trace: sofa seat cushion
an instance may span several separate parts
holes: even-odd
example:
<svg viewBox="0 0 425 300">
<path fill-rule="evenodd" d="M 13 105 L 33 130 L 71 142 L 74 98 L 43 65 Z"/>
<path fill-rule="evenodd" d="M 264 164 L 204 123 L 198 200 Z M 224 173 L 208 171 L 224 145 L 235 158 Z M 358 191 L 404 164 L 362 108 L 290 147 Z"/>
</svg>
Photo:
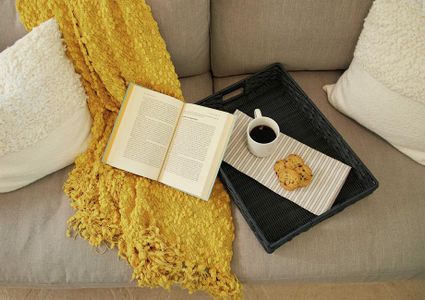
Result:
<svg viewBox="0 0 425 300">
<path fill-rule="evenodd" d="M 299 72 L 292 75 L 346 139 L 379 180 L 382 186 L 371 196 L 351 206 L 344 211 L 314 227 L 278 249 L 274 254 L 270 255 L 263 250 L 238 210 L 234 207 L 235 236 L 233 270 L 242 281 L 271 280 L 371 280 L 425 276 L 425 247 L 424 204 L 425 188 L 421 183 L 425 175 L 425 168 L 416 164 L 375 135 L 338 112 L 329 105 L 321 88 L 324 84 L 336 82 L 341 72 Z M 131 271 L 125 262 L 118 259 L 115 250 L 100 255 L 85 241 L 79 238 L 75 240 L 65 237 L 66 221 L 72 214 L 68 199 L 62 192 L 62 185 L 70 168 L 66 168 L 18 191 L 0 195 L 0 235 L 2 246 L 0 250 L 0 285 L 19 286 L 89 287 L 100 286 L 130 286 Z M 182 83 L 184 96 L 192 98 L 211 93 L 211 81 L 207 75 L 202 75 L 209 82 L 205 82 L 198 77 L 184 79 Z M 216 91 L 242 77 L 213 79 Z M 198 90 L 202 85 L 206 89 Z"/>
<path fill-rule="evenodd" d="M 399 152 L 383 139 L 337 111 L 328 103 L 325 92 L 320 88 L 326 84 L 335 82 L 342 73 L 335 71 L 323 72 L 291 72 L 293 77 L 344 138 L 377 178 L 381 186 L 371 195 L 347 208 L 342 212 L 326 220 L 285 244 L 271 255 L 265 253 L 238 210 L 234 210 L 236 231 L 233 266 L 235 272 L 241 280 L 340 280 L 363 281 L 418 277 L 425 277 L 425 217 L 425 167 L 418 164 Z M 214 87 L 216 91 L 240 79 L 244 76 L 237 76 L 226 78 L 215 78 Z"/>
<path fill-rule="evenodd" d="M 101 255 L 84 240 L 78 237 L 76 240 L 66 237 L 67 219 L 73 215 L 73 210 L 70 206 L 70 200 L 62 191 L 63 184 L 73 166 L 69 166 L 38 181 L 26 187 L 16 191 L 0 195 L 0 237 L 2 246 L 0 248 L 0 285 L 15 286 L 57 286 L 94 287 L 108 285 L 121 285 L 128 282 L 132 272 L 125 261 L 119 261 L 116 251 L 108 251 Z"/>
<path fill-rule="evenodd" d="M 185 102 L 193 103 L 202 99 L 212 94 L 213 88 L 211 74 L 208 72 L 200 75 L 182 78 L 180 78 L 181 87 L 182 89 Z"/>
</svg>

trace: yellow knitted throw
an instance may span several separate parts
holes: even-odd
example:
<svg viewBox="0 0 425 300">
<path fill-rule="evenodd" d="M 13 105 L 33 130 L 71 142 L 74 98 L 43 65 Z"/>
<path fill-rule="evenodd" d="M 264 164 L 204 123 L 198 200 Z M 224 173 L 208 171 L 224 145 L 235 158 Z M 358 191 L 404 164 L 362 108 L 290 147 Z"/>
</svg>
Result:
<svg viewBox="0 0 425 300">
<path fill-rule="evenodd" d="M 88 97 L 88 104 L 93 119 L 92 136 L 88 150 L 77 158 L 75 164 L 64 187 L 65 192 L 72 200 L 71 204 L 76 213 L 68 220 L 69 233 L 78 234 L 95 247 L 105 245 L 111 249 L 117 246 L 119 256 L 126 259 L 133 269 L 133 277 L 139 285 L 152 287 L 161 286 L 167 288 L 176 283 L 190 291 L 203 290 L 216 297 L 236 298 L 240 296 L 241 285 L 231 271 L 232 245 L 234 234 L 229 198 L 221 183 L 217 180 L 210 200 L 205 202 L 156 182 L 115 169 L 102 163 L 101 157 L 110 134 L 128 83 L 133 82 L 154 90 L 182 99 L 182 94 L 175 70 L 149 6 L 142 0 L 93 1 L 89 0 L 18 0 L 17 6 L 22 21 L 28 30 L 52 17 L 56 18 L 63 35 L 68 54 L 79 74 Z"/>
</svg>

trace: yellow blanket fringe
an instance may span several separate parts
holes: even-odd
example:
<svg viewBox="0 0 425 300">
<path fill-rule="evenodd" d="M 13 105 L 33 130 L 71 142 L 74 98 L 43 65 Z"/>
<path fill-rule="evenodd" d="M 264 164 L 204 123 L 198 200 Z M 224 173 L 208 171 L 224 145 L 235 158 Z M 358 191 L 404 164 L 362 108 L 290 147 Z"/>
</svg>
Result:
<svg viewBox="0 0 425 300">
<path fill-rule="evenodd" d="M 178 284 L 190 291 L 203 290 L 216 297 L 237 298 L 241 297 L 241 285 L 231 271 L 232 245 L 234 234 L 229 198 L 220 182 L 216 181 L 210 201 L 204 202 L 156 182 L 127 173 L 103 164 L 101 158 L 116 117 L 128 83 L 133 82 L 183 100 L 179 81 L 157 25 L 152 16 L 150 8 L 144 1 L 122 0 L 113 1 L 73 0 L 17 0 L 17 6 L 21 19 L 28 30 L 54 16 L 58 22 L 67 48 L 67 52 L 80 76 L 89 100 L 88 104 L 93 120 L 92 135 L 88 150 L 77 158 L 75 164 L 64 187 L 65 193 L 72 199 L 71 204 L 76 211 L 68 221 L 69 233 L 78 234 L 92 245 L 98 247 L 105 244 L 111 249 L 117 246 L 119 256 L 126 259 L 133 269 L 133 278 L 141 286 L 169 288 L 172 284 Z"/>
</svg>

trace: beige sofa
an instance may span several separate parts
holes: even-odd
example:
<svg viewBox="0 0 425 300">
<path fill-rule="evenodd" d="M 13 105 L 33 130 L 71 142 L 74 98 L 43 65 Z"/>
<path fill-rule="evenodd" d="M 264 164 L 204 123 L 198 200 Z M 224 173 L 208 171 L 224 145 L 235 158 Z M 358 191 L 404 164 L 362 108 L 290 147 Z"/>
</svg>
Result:
<svg viewBox="0 0 425 300">
<path fill-rule="evenodd" d="M 379 137 L 340 113 L 330 106 L 322 89 L 323 84 L 334 83 L 351 61 L 354 48 L 372 0 L 179 0 L 148 0 L 180 76 L 184 94 L 188 101 L 198 100 L 274 62 L 281 62 L 347 141 L 380 182 L 380 187 L 375 193 L 285 244 L 270 256 L 260 245 L 237 209 L 233 207 L 236 235 L 234 246 L 233 270 L 242 281 L 364 281 L 414 278 L 425 277 L 425 168 L 409 159 Z M 99 255 L 85 240 L 65 238 L 66 221 L 73 213 L 68 199 L 62 192 L 62 185 L 72 165 L 17 191 L 0 195 L 0 285 L 9 286 L 64 287 L 100 287 L 131 286 L 131 271 L 125 262 L 118 260 L 115 250 Z M 24 34 L 15 12 L 13 0 L 0 0 L 0 51 Z"/>
</svg>

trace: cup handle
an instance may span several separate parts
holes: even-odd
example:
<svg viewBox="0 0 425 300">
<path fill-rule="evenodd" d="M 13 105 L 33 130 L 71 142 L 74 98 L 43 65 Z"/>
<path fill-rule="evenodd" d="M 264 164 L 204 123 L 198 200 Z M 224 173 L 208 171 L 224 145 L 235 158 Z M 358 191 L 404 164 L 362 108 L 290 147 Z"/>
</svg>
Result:
<svg viewBox="0 0 425 300">
<path fill-rule="evenodd" d="M 260 109 L 255 109 L 254 112 L 254 118 L 257 118 L 262 117 L 262 114 Z"/>
</svg>

